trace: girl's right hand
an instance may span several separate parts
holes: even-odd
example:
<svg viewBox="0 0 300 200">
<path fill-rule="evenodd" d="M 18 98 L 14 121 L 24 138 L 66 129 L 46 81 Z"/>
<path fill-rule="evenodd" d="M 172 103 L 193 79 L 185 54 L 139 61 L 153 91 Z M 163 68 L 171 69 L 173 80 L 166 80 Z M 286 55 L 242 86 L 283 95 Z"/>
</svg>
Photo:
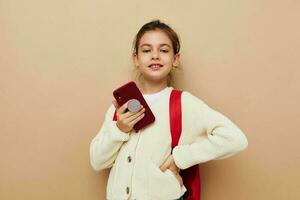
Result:
<svg viewBox="0 0 300 200">
<path fill-rule="evenodd" d="M 132 130 L 134 125 L 144 117 L 145 108 L 142 105 L 140 110 L 136 113 L 131 112 L 129 111 L 125 112 L 128 106 L 128 102 L 127 102 L 123 105 L 120 107 L 115 99 L 112 102 L 114 105 L 116 109 L 117 118 L 117 122 L 116 124 L 119 129 L 123 132 L 128 133 Z"/>
</svg>

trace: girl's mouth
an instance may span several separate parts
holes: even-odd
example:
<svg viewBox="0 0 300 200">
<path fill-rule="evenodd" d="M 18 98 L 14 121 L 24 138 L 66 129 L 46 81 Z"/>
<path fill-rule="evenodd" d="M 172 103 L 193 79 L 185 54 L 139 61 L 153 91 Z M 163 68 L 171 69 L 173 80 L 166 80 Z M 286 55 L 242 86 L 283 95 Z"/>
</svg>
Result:
<svg viewBox="0 0 300 200">
<path fill-rule="evenodd" d="M 158 64 L 153 64 L 149 65 L 149 68 L 151 68 L 151 70 L 158 70 L 164 65 Z"/>
</svg>

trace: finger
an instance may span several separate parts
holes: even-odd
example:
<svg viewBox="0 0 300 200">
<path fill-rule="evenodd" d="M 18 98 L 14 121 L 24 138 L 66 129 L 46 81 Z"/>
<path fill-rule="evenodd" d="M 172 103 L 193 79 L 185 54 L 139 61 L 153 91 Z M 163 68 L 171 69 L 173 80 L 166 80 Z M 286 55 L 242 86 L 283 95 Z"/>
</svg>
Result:
<svg viewBox="0 0 300 200">
<path fill-rule="evenodd" d="M 171 162 L 171 156 L 170 154 L 162 165 L 163 170 L 161 171 L 164 171 L 169 168 L 170 168 Z"/>
<path fill-rule="evenodd" d="M 118 113 L 119 114 L 121 114 L 125 112 L 128 106 L 128 102 L 127 102 L 124 104 L 120 107 L 119 106 Z"/>
<path fill-rule="evenodd" d="M 138 112 L 136 113 L 132 113 L 128 114 L 128 117 L 129 122 L 132 122 L 133 121 L 145 112 L 145 109 L 144 108 L 142 109 Z M 127 114 L 128 113 L 124 114 L 125 115 L 127 115 Z"/>
<path fill-rule="evenodd" d="M 141 111 L 135 112 L 129 112 L 131 111 L 126 112 L 123 116 L 124 118 L 128 118 L 130 122 L 131 121 L 132 121 L 146 110 L 143 108 L 141 109 L 139 110 Z"/>
<path fill-rule="evenodd" d="M 119 105 L 116 100 L 113 100 L 112 102 L 115 108 L 118 109 L 119 109 L 120 106 Z"/>
<path fill-rule="evenodd" d="M 137 122 L 141 120 L 145 115 L 143 112 L 142 114 L 129 123 L 130 126 L 134 126 Z"/>
<path fill-rule="evenodd" d="M 124 113 L 123 114 L 123 118 L 128 120 L 128 122 L 132 121 L 132 118 L 131 120 L 132 116 L 135 116 L 133 115 L 137 114 L 129 111 L 128 111 Z"/>
<path fill-rule="evenodd" d="M 165 162 L 164 164 L 160 166 L 160 170 L 163 172 L 165 172 L 165 171 L 167 168 Z"/>
<path fill-rule="evenodd" d="M 166 160 L 160 167 L 161 171 L 165 172 L 168 168 L 169 166 L 168 160 Z"/>
</svg>

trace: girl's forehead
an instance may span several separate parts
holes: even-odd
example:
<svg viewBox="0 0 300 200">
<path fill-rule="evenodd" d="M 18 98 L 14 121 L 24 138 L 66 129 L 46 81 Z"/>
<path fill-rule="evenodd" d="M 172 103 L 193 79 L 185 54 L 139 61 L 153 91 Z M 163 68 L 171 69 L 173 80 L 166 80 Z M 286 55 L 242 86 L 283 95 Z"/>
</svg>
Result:
<svg viewBox="0 0 300 200">
<path fill-rule="evenodd" d="M 170 39 L 166 33 L 160 30 L 155 30 L 153 31 L 147 31 L 141 38 L 139 44 L 139 46 L 144 46 L 146 44 L 152 46 L 154 46 L 158 45 L 159 46 L 163 44 L 168 44 L 166 45 L 172 46 L 172 43 Z"/>
</svg>

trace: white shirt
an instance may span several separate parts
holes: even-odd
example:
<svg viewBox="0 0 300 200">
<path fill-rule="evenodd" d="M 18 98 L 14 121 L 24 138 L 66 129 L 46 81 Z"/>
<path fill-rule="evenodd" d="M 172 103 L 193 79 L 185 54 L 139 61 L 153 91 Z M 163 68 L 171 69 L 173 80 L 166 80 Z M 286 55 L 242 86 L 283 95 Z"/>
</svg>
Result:
<svg viewBox="0 0 300 200">
<path fill-rule="evenodd" d="M 152 105 L 162 96 L 169 91 L 173 89 L 172 87 L 167 87 L 158 92 L 151 94 L 143 94 L 143 96 L 148 105 Z"/>
</svg>

